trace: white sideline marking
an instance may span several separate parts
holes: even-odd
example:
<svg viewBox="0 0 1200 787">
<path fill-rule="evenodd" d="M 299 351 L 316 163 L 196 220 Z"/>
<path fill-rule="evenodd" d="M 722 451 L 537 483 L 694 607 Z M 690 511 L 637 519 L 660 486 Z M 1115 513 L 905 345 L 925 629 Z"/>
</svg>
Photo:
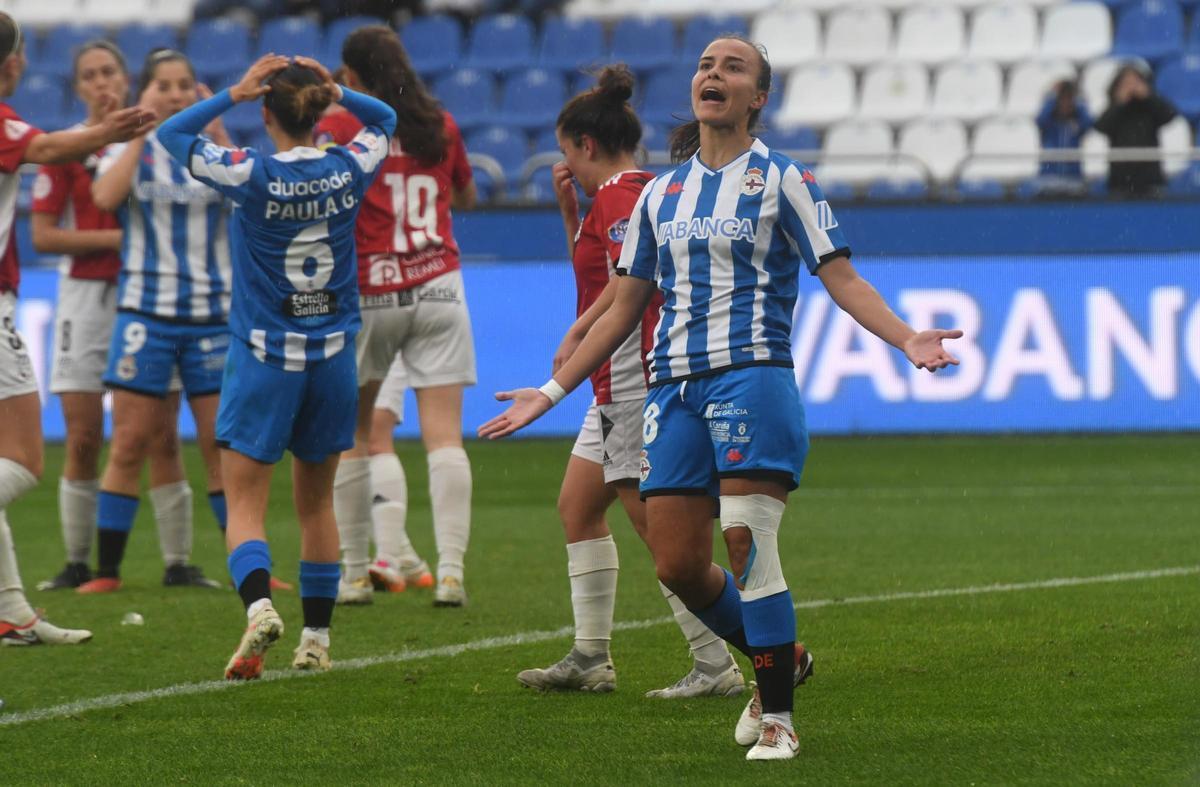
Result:
<svg viewBox="0 0 1200 787">
<path fill-rule="evenodd" d="M 1200 565 L 1188 566 L 1083 577 L 1070 577 L 1018 583 L 1009 583 L 804 601 L 794 605 L 799 610 L 848 605 L 965 596 L 1134 581 L 1200 574 Z M 155 700 L 221 691 L 250 684 L 221 680 L 215 680 L 164 687 L 153 690 L 112 694 L 49 707 L 0 716 L 0 726 L 10 726 L 71 716 L 91 711 L 124 706 Z M 393 664 L 536 643 L 570 637 L 574 630 L 571 625 L 554 630 L 533 631 L 420 650 L 409 650 L 380 656 L 341 660 L 335 663 L 335 670 L 356 670 L 379 665 Z M 640 630 L 674 622 L 673 616 L 631 621 L 617 622 L 613 628 L 618 631 Z M 262 680 L 271 681 L 311 677 L 316 674 L 282 670 L 271 670 L 264 673 Z"/>
<path fill-rule="evenodd" d="M 810 498 L 863 499 L 909 499 L 921 497 L 962 498 L 1033 498 L 1045 496 L 1110 496 L 1139 498 L 1143 497 L 1200 496 L 1200 487 L 1189 485 L 1048 485 L 985 486 L 956 487 L 950 486 L 882 487 L 878 486 L 864 487 L 843 486 L 839 487 L 802 487 L 794 493 L 796 501 Z"/>
</svg>

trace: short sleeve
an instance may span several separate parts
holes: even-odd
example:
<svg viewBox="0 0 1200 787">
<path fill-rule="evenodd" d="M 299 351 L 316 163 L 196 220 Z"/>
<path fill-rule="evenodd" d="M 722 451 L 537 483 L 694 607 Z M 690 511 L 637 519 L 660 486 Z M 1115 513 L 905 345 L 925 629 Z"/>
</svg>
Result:
<svg viewBox="0 0 1200 787">
<path fill-rule="evenodd" d="M 780 182 L 779 221 L 785 234 L 804 259 L 810 273 L 815 274 L 819 266 L 839 256 L 850 256 L 850 250 L 837 220 L 811 171 L 789 161 L 782 173 Z"/>
<path fill-rule="evenodd" d="M 368 180 L 372 179 L 381 164 L 388 155 L 390 147 L 390 140 L 380 127 L 374 126 L 366 126 L 359 131 L 345 148 L 352 159 L 363 173 L 369 176 Z"/>
<path fill-rule="evenodd" d="M 335 145 L 345 145 L 349 143 L 361 126 L 354 117 L 344 110 L 341 110 L 324 115 L 314 129 L 314 141 L 316 146 L 321 149 L 326 149 Z"/>
<path fill-rule="evenodd" d="M 16 172 L 22 162 L 27 148 L 32 140 L 43 132 L 24 121 L 7 105 L 0 105 L 0 121 L 2 125 L 0 129 L 0 172 L 9 173 Z"/>
<path fill-rule="evenodd" d="M 33 185 L 31 211 L 61 216 L 71 192 L 72 182 L 69 167 L 65 165 L 46 165 L 39 168 Z"/>
<path fill-rule="evenodd" d="M 122 154 L 126 149 L 127 143 L 115 143 L 106 147 L 97 164 L 95 176 L 97 178 L 101 177 L 110 171 Z"/>
<path fill-rule="evenodd" d="M 653 281 L 657 280 L 658 264 L 658 254 L 656 237 L 649 213 L 649 196 L 653 190 L 657 181 L 653 179 L 642 191 L 629 217 L 619 259 L 616 267 L 618 274 L 626 274 L 642 279 Z"/>
<path fill-rule="evenodd" d="M 202 139 L 193 144 L 188 159 L 188 169 L 194 177 L 228 197 L 238 204 L 243 204 L 249 195 L 249 184 L 258 156 L 257 151 L 249 148 L 225 148 L 213 142 Z"/>
</svg>

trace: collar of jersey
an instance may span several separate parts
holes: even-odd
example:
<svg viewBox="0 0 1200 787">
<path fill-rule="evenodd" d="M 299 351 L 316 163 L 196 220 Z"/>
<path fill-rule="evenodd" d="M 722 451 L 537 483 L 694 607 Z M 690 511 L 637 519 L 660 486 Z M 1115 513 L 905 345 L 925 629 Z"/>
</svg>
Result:
<svg viewBox="0 0 1200 787">
<path fill-rule="evenodd" d="M 287 151 L 275 153 L 272 157 L 277 160 L 286 162 L 291 161 L 322 158 L 327 154 L 325 152 L 314 147 L 304 146 L 298 146 Z"/>
<path fill-rule="evenodd" d="M 742 161 L 752 153 L 757 153 L 763 156 L 768 155 L 768 148 L 757 138 L 753 138 L 752 145 L 744 152 L 724 166 L 716 170 L 711 168 L 703 162 L 699 155 L 699 150 L 694 154 L 693 159 L 700 168 L 709 173 L 714 174 L 726 170 Z"/>
</svg>

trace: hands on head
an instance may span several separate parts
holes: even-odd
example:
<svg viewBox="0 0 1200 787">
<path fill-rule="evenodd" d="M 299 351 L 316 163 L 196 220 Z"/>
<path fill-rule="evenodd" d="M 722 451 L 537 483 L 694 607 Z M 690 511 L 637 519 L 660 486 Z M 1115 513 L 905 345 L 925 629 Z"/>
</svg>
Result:
<svg viewBox="0 0 1200 787">
<path fill-rule="evenodd" d="M 238 103 L 257 100 L 271 90 L 265 83 L 270 77 L 288 67 L 292 61 L 287 57 L 270 53 L 260 58 L 250 66 L 237 84 L 230 88 L 230 96 L 234 102 Z"/>
</svg>

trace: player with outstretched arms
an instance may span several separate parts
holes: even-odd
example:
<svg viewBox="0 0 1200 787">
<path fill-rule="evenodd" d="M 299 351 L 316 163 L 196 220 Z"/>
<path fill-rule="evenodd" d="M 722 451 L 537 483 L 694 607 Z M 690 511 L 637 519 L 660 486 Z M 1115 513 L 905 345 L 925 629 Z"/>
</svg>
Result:
<svg viewBox="0 0 1200 787">
<path fill-rule="evenodd" d="M 649 389 L 644 408 L 640 490 L 646 502 L 648 541 L 659 577 L 703 623 L 752 660 L 758 687 L 735 727 L 735 740 L 750 747 L 747 760 L 791 759 L 799 748 L 792 721 L 794 687 L 811 674 L 812 658 L 796 640 L 795 611 L 776 542 L 788 494 L 798 486 L 808 447 L 804 413 L 792 368 L 790 328 L 802 267 L 818 277 L 836 303 L 864 327 L 903 352 L 916 367 L 933 370 L 958 362 L 942 348 L 942 340 L 962 336 L 960 331 L 931 330 L 918 333 L 902 321 L 850 264 L 848 244 L 810 171 L 751 136 L 771 89 L 770 66 L 762 49 L 743 38 L 720 36 L 705 48 L 690 86 L 694 118 L 672 134 L 672 157 L 679 165 L 647 184 L 634 209 L 618 266 L 620 277 L 612 306 L 600 317 L 568 361 L 541 387 L 498 393 L 497 398 L 514 402 L 507 411 L 480 427 L 482 437 L 502 438 L 538 418 L 600 366 L 635 328 L 658 288 L 665 297 L 650 363 Z M 712 519 L 719 515 L 732 571 L 712 563 Z"/>
</svg>

